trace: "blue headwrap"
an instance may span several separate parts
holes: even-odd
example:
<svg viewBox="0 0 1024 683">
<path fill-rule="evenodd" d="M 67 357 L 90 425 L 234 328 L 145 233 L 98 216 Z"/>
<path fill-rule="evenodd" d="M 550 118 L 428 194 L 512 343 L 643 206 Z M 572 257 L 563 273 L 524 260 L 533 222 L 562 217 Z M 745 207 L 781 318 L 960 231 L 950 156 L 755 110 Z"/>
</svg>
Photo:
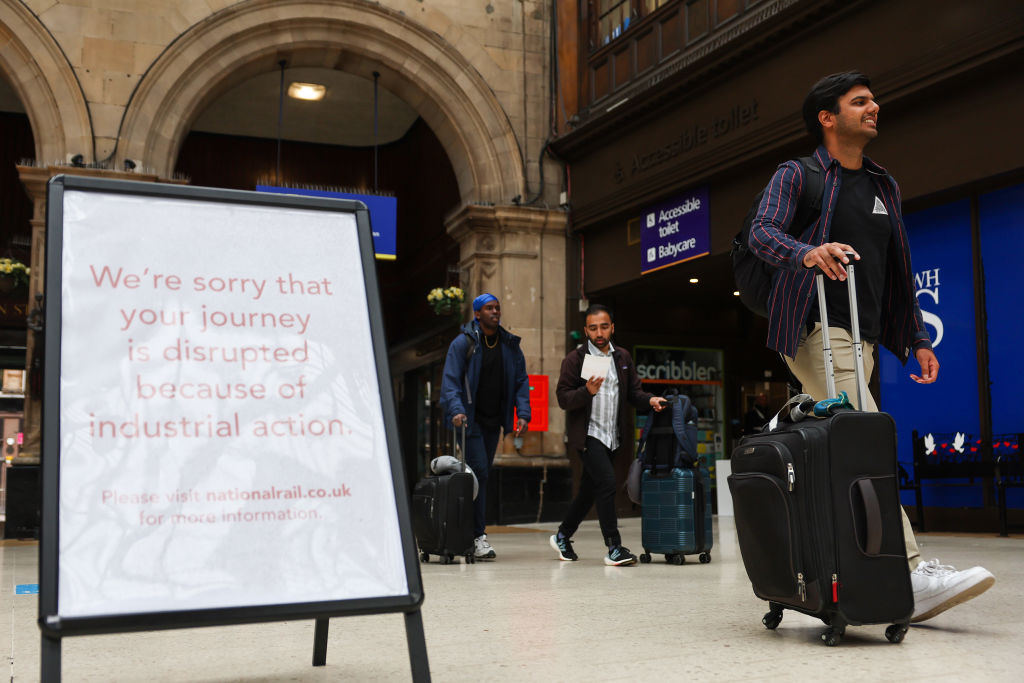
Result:
<svg viewBox="0 0 1024 683">
<path fill-rule="evenodd" d="M 498 301 L 497 297 L 489 293 L 485 293 L 480 295 L 473 300 L 473 308 L 474 312 L 480 311 L 484 305 L 492 301 Z"/>
</svg>

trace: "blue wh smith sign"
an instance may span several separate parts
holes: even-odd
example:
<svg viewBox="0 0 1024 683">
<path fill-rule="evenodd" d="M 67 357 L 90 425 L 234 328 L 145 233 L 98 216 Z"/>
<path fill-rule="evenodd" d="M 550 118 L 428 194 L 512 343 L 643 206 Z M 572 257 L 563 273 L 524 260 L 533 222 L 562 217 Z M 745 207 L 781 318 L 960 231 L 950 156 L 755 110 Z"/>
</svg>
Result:
<svg viewBox="0 0 1024 683">
<path fill-rule="evenodd" d="M 708 194 L 708 186 L 702 186 L 685 195 L 659 205 L 645 212 L 642 217 L 641 246 L 641 273 L 644 274 L 709 254 L 710 250 L 710 224 Z"/>
</svg>

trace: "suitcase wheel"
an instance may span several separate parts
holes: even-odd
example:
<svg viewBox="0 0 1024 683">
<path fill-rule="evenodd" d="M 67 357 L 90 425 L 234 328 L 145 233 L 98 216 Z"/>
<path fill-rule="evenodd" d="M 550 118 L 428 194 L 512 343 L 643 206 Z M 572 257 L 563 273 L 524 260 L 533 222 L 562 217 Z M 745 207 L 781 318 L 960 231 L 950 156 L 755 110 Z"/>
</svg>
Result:
<svg viewBox="0 0 1024 683">
<path fill-rule="evenodd" d="M 665 556 L 666 562 L 676 565 L 682 565 L 685 563 L 685 559 L 684 555 L 680 554 L 666 554 Z"/>
<path fill-rule="evenodd" d="M 702 563 L 708 563 L 712 560 L 711 559 L 710 553 L 706 552 L 699 554 L 699 561 Z"/>
<path fill-rule="evenodd" d="M 430 557 L 429 553 L 425 552 L 421 552 L 420 557 L 421 564 L 422 563 L 429 563 L 429 559 Z"/>
<path fill-rule="evenodd" d="M 782 609 L 777 609 L 773 606 L 771 610 L 763 616 L 762 622 L 768 630 L 773 630 L 777 628 L 783 619 L 783 613 Z"/>
<path fill-rule="evenodd" d="M 831 627 L 821 634 L 821 639 L 826 646 L 832 647 L 836 646 L 841 642 L 843 633 L 835 628 Z"/>
<path fill-rule="evenodd" d="M 466 562 L 469 564 L 475 564 L 475 556 L 471 553 L 467 553 L 465 556 Z"/>
<path fill-rule="evenodd" d="M 643 552 L 639 557 L 640 562 L 645 564 L 651 562 L 652 558 L 649 553 Z"/>
<path fill-rule="evenodd" d="M 908 629 L 908 625 L 898 624 L 892 624 L 885 629 L 885 636 L 889 642 L 896 644 L 901 643 Z"/>
</svg>

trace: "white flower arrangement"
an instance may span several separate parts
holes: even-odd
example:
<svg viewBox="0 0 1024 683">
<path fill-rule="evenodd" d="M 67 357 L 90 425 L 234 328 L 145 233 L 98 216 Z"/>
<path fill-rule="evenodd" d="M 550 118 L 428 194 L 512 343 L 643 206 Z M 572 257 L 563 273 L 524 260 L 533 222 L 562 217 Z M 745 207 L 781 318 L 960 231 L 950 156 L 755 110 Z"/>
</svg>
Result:
<svg viewBox="0 0 1024 683">
<path fill-rule="evenodd" d="M 427 296 L 428 303 L 437 315 L 444 315 L 458 312 L 465 299 L 464 291 L 458 287 L 452 286 L 444 288 L 435 288 L 430 291 Z"/>
</svg>

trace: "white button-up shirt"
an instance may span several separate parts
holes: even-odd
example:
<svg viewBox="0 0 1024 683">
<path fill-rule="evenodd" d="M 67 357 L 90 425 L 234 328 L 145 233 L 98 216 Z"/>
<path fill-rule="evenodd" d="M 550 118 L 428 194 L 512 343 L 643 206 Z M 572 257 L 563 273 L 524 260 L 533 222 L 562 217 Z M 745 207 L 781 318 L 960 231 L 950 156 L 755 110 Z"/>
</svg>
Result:
<svg viewBox="0 0 1024 683">
<path fill-rule="evenodd" d="M 618 393 L 619 389 L 617 372 L 614 360 L 609 366 L 608 372 L 597 394 L 593 396 L 587 435 L 596 438 L 612 451 L 618 448 L 617 422 L 619 406 Z M 608 353 L 603 353 L 588 339 L 588 352 L 596 356 L 610 356 L 614 349 L 610 341 L 608 344 Z"/>
</svg>

